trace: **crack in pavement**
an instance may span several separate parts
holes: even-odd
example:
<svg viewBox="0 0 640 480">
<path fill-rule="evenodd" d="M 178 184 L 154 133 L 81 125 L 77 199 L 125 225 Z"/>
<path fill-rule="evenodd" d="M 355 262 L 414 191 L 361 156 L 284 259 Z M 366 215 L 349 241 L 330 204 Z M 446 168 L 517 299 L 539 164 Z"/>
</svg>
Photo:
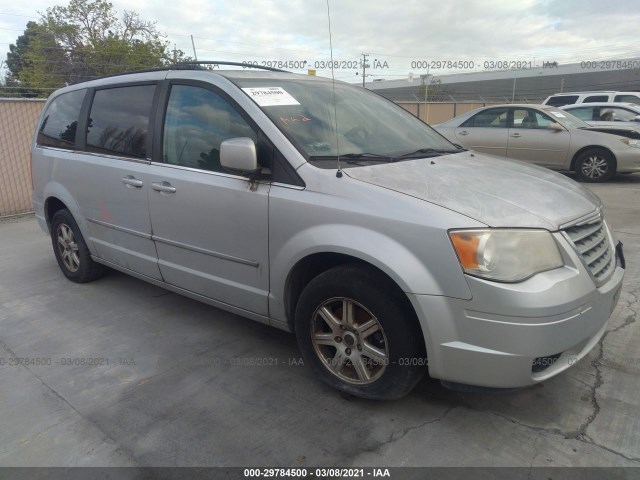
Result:
<svg viewBox="0 0 640 480">
<path fill-rule="evenodd" d="M 559 435 L 563 436 L 566 439 L 573 439 L 586 444 L 590 444 L 603 449 L 630 461 L 636 462 L 640 462 L 640 457 L 630 457 L 609 447 L 597 443 L 587 434 L 587 430 L 601 411 L 601 407 L 597 399 L 597 391 L 604 383 L 601 367 L 606 366 L 601 362 L 604 358 L 604 344 L 609 335 L 623 329 L 636 322 L 637 318 L 637 314 L 634 305 L 638 303 L 638 297 L 634 291 L 625 292 L 631 297 L 624 308 L 629 310 L 633 313 L 627 317 L 622 324 L 611 330 L 607 330 L 598 343 L 599 351 L 597 357 L 591 362 L 591 366 L 595 369 L 595 383 L 591 385 L 581 381 L 585 385 L 590 388 L 590 398 L 593 411 L 582 424 L 580 424 L 576 430 L 569 432 L 565 432 L 560 429 L 537 427 L 523 423 L 500 413 L 491 411 L 487 412 L 516 424 L 536 431 Z"/>
<path fill-rule="evenodd" d="M 590 364 L 595 370 L 595 383 L 591 385 L 583 381 L 579 381 L 590 389 L 590 397 L 593 410 L 584 423 L 580 424 L 576 430 L 567 432 L 559 428 L 552 428 L 538 427 L 524 423 L 501 413 L 494 411 L 474 409 L 472 405 L 466 404 L 458 404 L 447 409 L 440 415 L 435 418 L 390 434 L 387 440 L 381 443 L 377 447 L 360 451 L 358 454 L 369 453 L 374 453 L 381 455 L 380 451 L 383 447 L 399 440 L 404 437 L 411 431 L 442 420 L 457 408 L 465 408 L 478 413 L 487 413 L 517 425 L 540 433 L 560 436 L 567 440 L 572 439 L 582 443 L 589 444 L 632 462 L 640 462 L 640 457 L 631 457 L 604 445 L 599 444 L 587 434 L 587 430 L 601 411 L 601 407 L 597 399 L 597 391 L 604 383 L 601 367 L 605 366 L 602 362 L 604 355 L 604 343 L 610 334 L 617 332 L 636 322 L 637 317 L 634 305 L 639 301 L 635 291 L 625 292 L 631 297 L 626 301 L 627 305 L 621 308 L 630 310 L 632 314 L 627 317 L 622 324 L 606 332 L 598 342 L 599 351 L 597 356 Z M 532 459 L 532 465 L 538 453 L 536 450 Z"/>
<path fill-rule="evenodd" d="M 357 456 L 367 453 L 373 453 L 379 455 L 383 455 L 380 451 L 383 447 L 404 438 L 409 432 L 427 426 L 427 425 L 437 423 L 441 421 L 446 417 L 454 410 L 461 407 L 457 405 L 448 408 L 442 413 L 435 418 L 419 423 L 419 424 L 407 427 L 399 431 L 391 432 L 388 437 L 388 439 L 380 442 L 376 447 L 357 451 Z"/>
</svg>

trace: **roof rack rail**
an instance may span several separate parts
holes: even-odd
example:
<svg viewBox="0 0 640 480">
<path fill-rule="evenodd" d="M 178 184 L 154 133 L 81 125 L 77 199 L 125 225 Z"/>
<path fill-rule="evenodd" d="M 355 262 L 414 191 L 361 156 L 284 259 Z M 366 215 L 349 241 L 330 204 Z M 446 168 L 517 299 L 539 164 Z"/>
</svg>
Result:
<svg viewBox="0 0 640 480">
<path fill-rule="evenodd" d="M 126 71 L 95 77 L 87 77 L 71 83 L 68 85 L 74 85 L 85 82 L 87 81 L 120 76 L 131 74 L 156 72 L 170 70 L 184 70 L 195 69 L 202 65 L 215 65 L 238 66 L 248 68 L 258 69 L 286 73 L 292 73 L 287 71 L 270 67 L 235 62 L 215 61 L 189 61 L 187 62 L 179 62 L 166 66 L 146 69 Z"/>
<path fill-rule="evenodd" d="M 174 64 L 169 66 L 168 69 L 172 70 L 189 69 L 189 67 L 195 67 L 203 65 L 213 65 L 236 66 L 277 72 L 290 73 L 285 70 L 264 66 L 236 62 L 218 61 L 188 61 L 184 62 L 178 62 Z"/>
</svg>

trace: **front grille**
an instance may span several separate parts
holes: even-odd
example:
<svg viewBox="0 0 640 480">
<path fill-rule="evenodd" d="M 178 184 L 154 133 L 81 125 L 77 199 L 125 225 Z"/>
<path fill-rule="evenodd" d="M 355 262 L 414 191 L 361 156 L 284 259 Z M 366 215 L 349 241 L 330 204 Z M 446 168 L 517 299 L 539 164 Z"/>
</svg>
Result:
<svg viewBox="0 0 640 480">
<path fill-rule="evenodd" d="M 615 257 L 613 248 L 610 241 L 606 227 L 603 221 L 599 220 L 596 222 L 570 227 L 564 230 L 593 276 L 598 286 L 606 282 L 615 269 Z"/>
</svg>

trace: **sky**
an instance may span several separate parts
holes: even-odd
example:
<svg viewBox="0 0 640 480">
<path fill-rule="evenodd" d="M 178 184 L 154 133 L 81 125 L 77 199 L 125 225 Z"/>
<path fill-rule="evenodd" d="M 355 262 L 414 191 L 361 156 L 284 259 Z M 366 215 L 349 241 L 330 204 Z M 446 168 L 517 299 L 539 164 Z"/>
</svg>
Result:
<svg viewBox="0 0 640 480">
<path fill-rule="evenodd" d="M 336 79 L 351 82 L 362 82 L 361 54 L 368 54 L 366 80 L 403 79 L 428 74 L 434 75 L 511 68 L 532 68 L 546 62 L 570 63 L 640 57 L 640 0 L 520 0 L 516 1 L 476 0 L 406 0 L 399 2 L 376 0 L 329 0 L 331 32 L 330 36 L 327 0 L 245 0 L 232 2 L 216 0 L 183 0 L 172 2 L 160 2 L 149 0 L 111 0 L 116 11 L 131 10 L 138 12 L 143 19 L 156 22 L 157 29 L 166 35 L 171 45 L 193 56 L 193 44 L 198 59 L 257 63 L 302 72 L 315 68 L 318 75 L 330 76 L 331 43 L 333 47 L 334 75 Z M 64 0 L 31 0 L 27 2 L 4 2 L 0 9 L 0 61 L 5 60 L 9 47 L 24 30 L 28 21 L 38 19 L 38 13 L 54 5 L 66 5 Z"/>
</svg>

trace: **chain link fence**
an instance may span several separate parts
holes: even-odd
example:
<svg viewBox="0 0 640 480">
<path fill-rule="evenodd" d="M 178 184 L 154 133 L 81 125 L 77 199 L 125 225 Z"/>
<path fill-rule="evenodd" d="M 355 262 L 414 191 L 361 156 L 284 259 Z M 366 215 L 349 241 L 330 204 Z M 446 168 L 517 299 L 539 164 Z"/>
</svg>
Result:
<svg viewBox="0 0 640 480">
<path fill-rule="evenodd" d="M 44 100 L 8 99 L 0 99 L 0 217 L 25 213 L 33 211 L 32 200 L 32 189 L 30 167 L 30 156 L 32 136 L 39 116 L 44 105 Z"/>
</svg>

